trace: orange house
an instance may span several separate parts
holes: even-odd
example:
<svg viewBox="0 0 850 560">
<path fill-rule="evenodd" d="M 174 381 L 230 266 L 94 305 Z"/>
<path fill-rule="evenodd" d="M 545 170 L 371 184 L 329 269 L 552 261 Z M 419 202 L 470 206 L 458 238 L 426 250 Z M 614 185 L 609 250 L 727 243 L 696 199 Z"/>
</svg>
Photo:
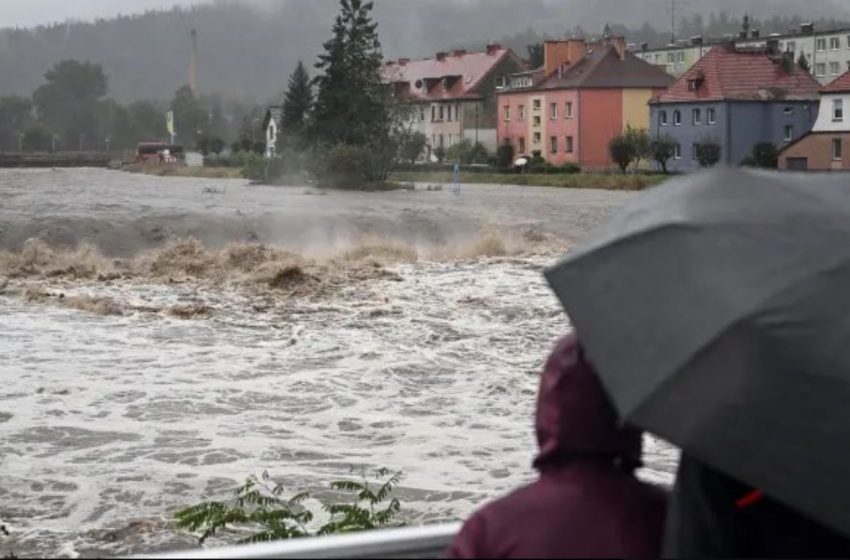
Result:
<svg viewBox="0 0 850 560">
<path fill-rule="evenodd" d="M 544 66 L 536 70 L 511 76 L 510 84 L 499 93 L 499 107 L 498 142 L 512 144 L 517 156 L 539 154 L 552 164 L 574 163 L 588 169 L 605 169 L 614 167 L 608 148 L 610 141 L 628 127 L 649 129 L 649 100 L 664 91 L 675 80 L 661 69 L 638 58 L 626 50 L 624 38 L 610 37 L 598 43 L 587 43 L 583 40 L 547 41 L 544 46 L 545 60 Z"/>
</svg>

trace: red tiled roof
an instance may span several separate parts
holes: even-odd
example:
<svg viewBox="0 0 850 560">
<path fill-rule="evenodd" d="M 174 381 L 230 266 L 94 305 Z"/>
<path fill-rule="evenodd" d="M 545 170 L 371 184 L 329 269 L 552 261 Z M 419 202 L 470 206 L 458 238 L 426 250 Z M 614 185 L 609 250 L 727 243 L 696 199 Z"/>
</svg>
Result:
<svg viewBox="0 0 850 560">
<path fill-rule="evenodd" d="M 823 93 L 837 93 L 850 92 L 850 71 L 837 78 L 820 91 Z"/>
<path fill-rule="evenodd" d="M 794 65 L 792 72 L 788 72 L 764 50 L 735 50 L 727 46 L 715 46 L 695 64 L 666 91 L 657 98 L 656 102 L 717 101 L 722 100 L 817 100 L 821 85 L 807 72 Z M 689 91 L 689 82 L 700 77 L 704 80 L 697 91 Z"/>
<path fill-rule="evenodd" d="M 426 100 L 443 100 L 478 97 L 476 90 L 481 81 L 491 73 L 505 58 L 515 56 L 510 49 L 498 47 L 484 52 L 464 53 L 449 53 L 441 60 L 434 58 L 410 61 L 392 61 L 383 67 L 383 77 L 387 82 L 406 84 L 400 87 L 405 97 Z M 446 90 L 443 84 L 443 78 L 448 78 Z"/>
<path fill-rule="evenodd" d="M 560 77 L 556 71 L 540 85 L 538 89 L 549 90 L 581 88 L 631 88 L 654 89 L 666 88 L 672 84 L 674 79 L 659 67 L 648 63 L 629 52 L 625 52 L 623 60 L 618 54 L 616 47 L 609 45 L 592 45 L 586 56 L 570 67 Z"/>
</svg>

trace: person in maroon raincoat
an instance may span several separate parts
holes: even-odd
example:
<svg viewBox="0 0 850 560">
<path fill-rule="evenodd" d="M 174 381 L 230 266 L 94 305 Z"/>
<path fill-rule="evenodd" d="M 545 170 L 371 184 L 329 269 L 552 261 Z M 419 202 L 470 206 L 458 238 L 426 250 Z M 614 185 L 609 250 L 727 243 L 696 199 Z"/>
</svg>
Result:
<svg viewBox="0 0 850 560">
<path fill-rule="evenodd" d="M 533 465 L 540 475 L 537 481 L 483 508 L 468 520 L 446 554 L 448 558 L 655 558 L 660 556 L 667 496 L 663 490 L 641 482 L 634 475 L 634 470 L 641 465 L 642 437 L 639 431 L 620 425 L 614 409 L 590 364 L 586 361 L 576 335 L 571 335 L 560 342 L 549 359 L 541 379 L 536 420 L 540 452 Z"/>
</svg>

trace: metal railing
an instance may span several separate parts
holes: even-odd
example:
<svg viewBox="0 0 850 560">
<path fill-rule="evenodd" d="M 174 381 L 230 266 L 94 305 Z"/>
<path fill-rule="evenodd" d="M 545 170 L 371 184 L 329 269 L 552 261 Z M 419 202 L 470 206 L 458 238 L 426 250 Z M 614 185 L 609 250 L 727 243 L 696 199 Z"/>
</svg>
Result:
<svg viewBox="0 0 850 560">
<path fill-rule="evenodd" d="M 217 559 L 223 558 L 244 559 L 296 558 L 319 559 L 337 559 L 394 558 L 411 559 L 440 558 L 461 528 L 461 524 L 447 524 L 426 526 L 379 530 L 323 537 L 307 538 L 249 545 L 242 545 L 216 548 L 196 549 L 168 554 L 161 554 L 135 557 L 150 559 Z"/>
</svg>

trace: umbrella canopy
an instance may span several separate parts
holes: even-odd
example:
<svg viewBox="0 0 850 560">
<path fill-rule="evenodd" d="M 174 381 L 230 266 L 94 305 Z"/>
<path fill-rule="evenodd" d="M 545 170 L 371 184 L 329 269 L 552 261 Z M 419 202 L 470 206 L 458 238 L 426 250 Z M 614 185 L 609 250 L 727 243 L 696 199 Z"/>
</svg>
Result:
<svg viewBox="0 0 850 560">
<path fill-rule="evenodd" d="M 565 261 L 547 272 L 547 277 L 577 329 L 589 357 L 624 418 L 675 443 L 695 457 L 850 535 L 850 429 L 850 184 L 845 179 L 722 170 L 677 179 L 632 199 L 620 214 L 572 251 Z"/>
</svg>

